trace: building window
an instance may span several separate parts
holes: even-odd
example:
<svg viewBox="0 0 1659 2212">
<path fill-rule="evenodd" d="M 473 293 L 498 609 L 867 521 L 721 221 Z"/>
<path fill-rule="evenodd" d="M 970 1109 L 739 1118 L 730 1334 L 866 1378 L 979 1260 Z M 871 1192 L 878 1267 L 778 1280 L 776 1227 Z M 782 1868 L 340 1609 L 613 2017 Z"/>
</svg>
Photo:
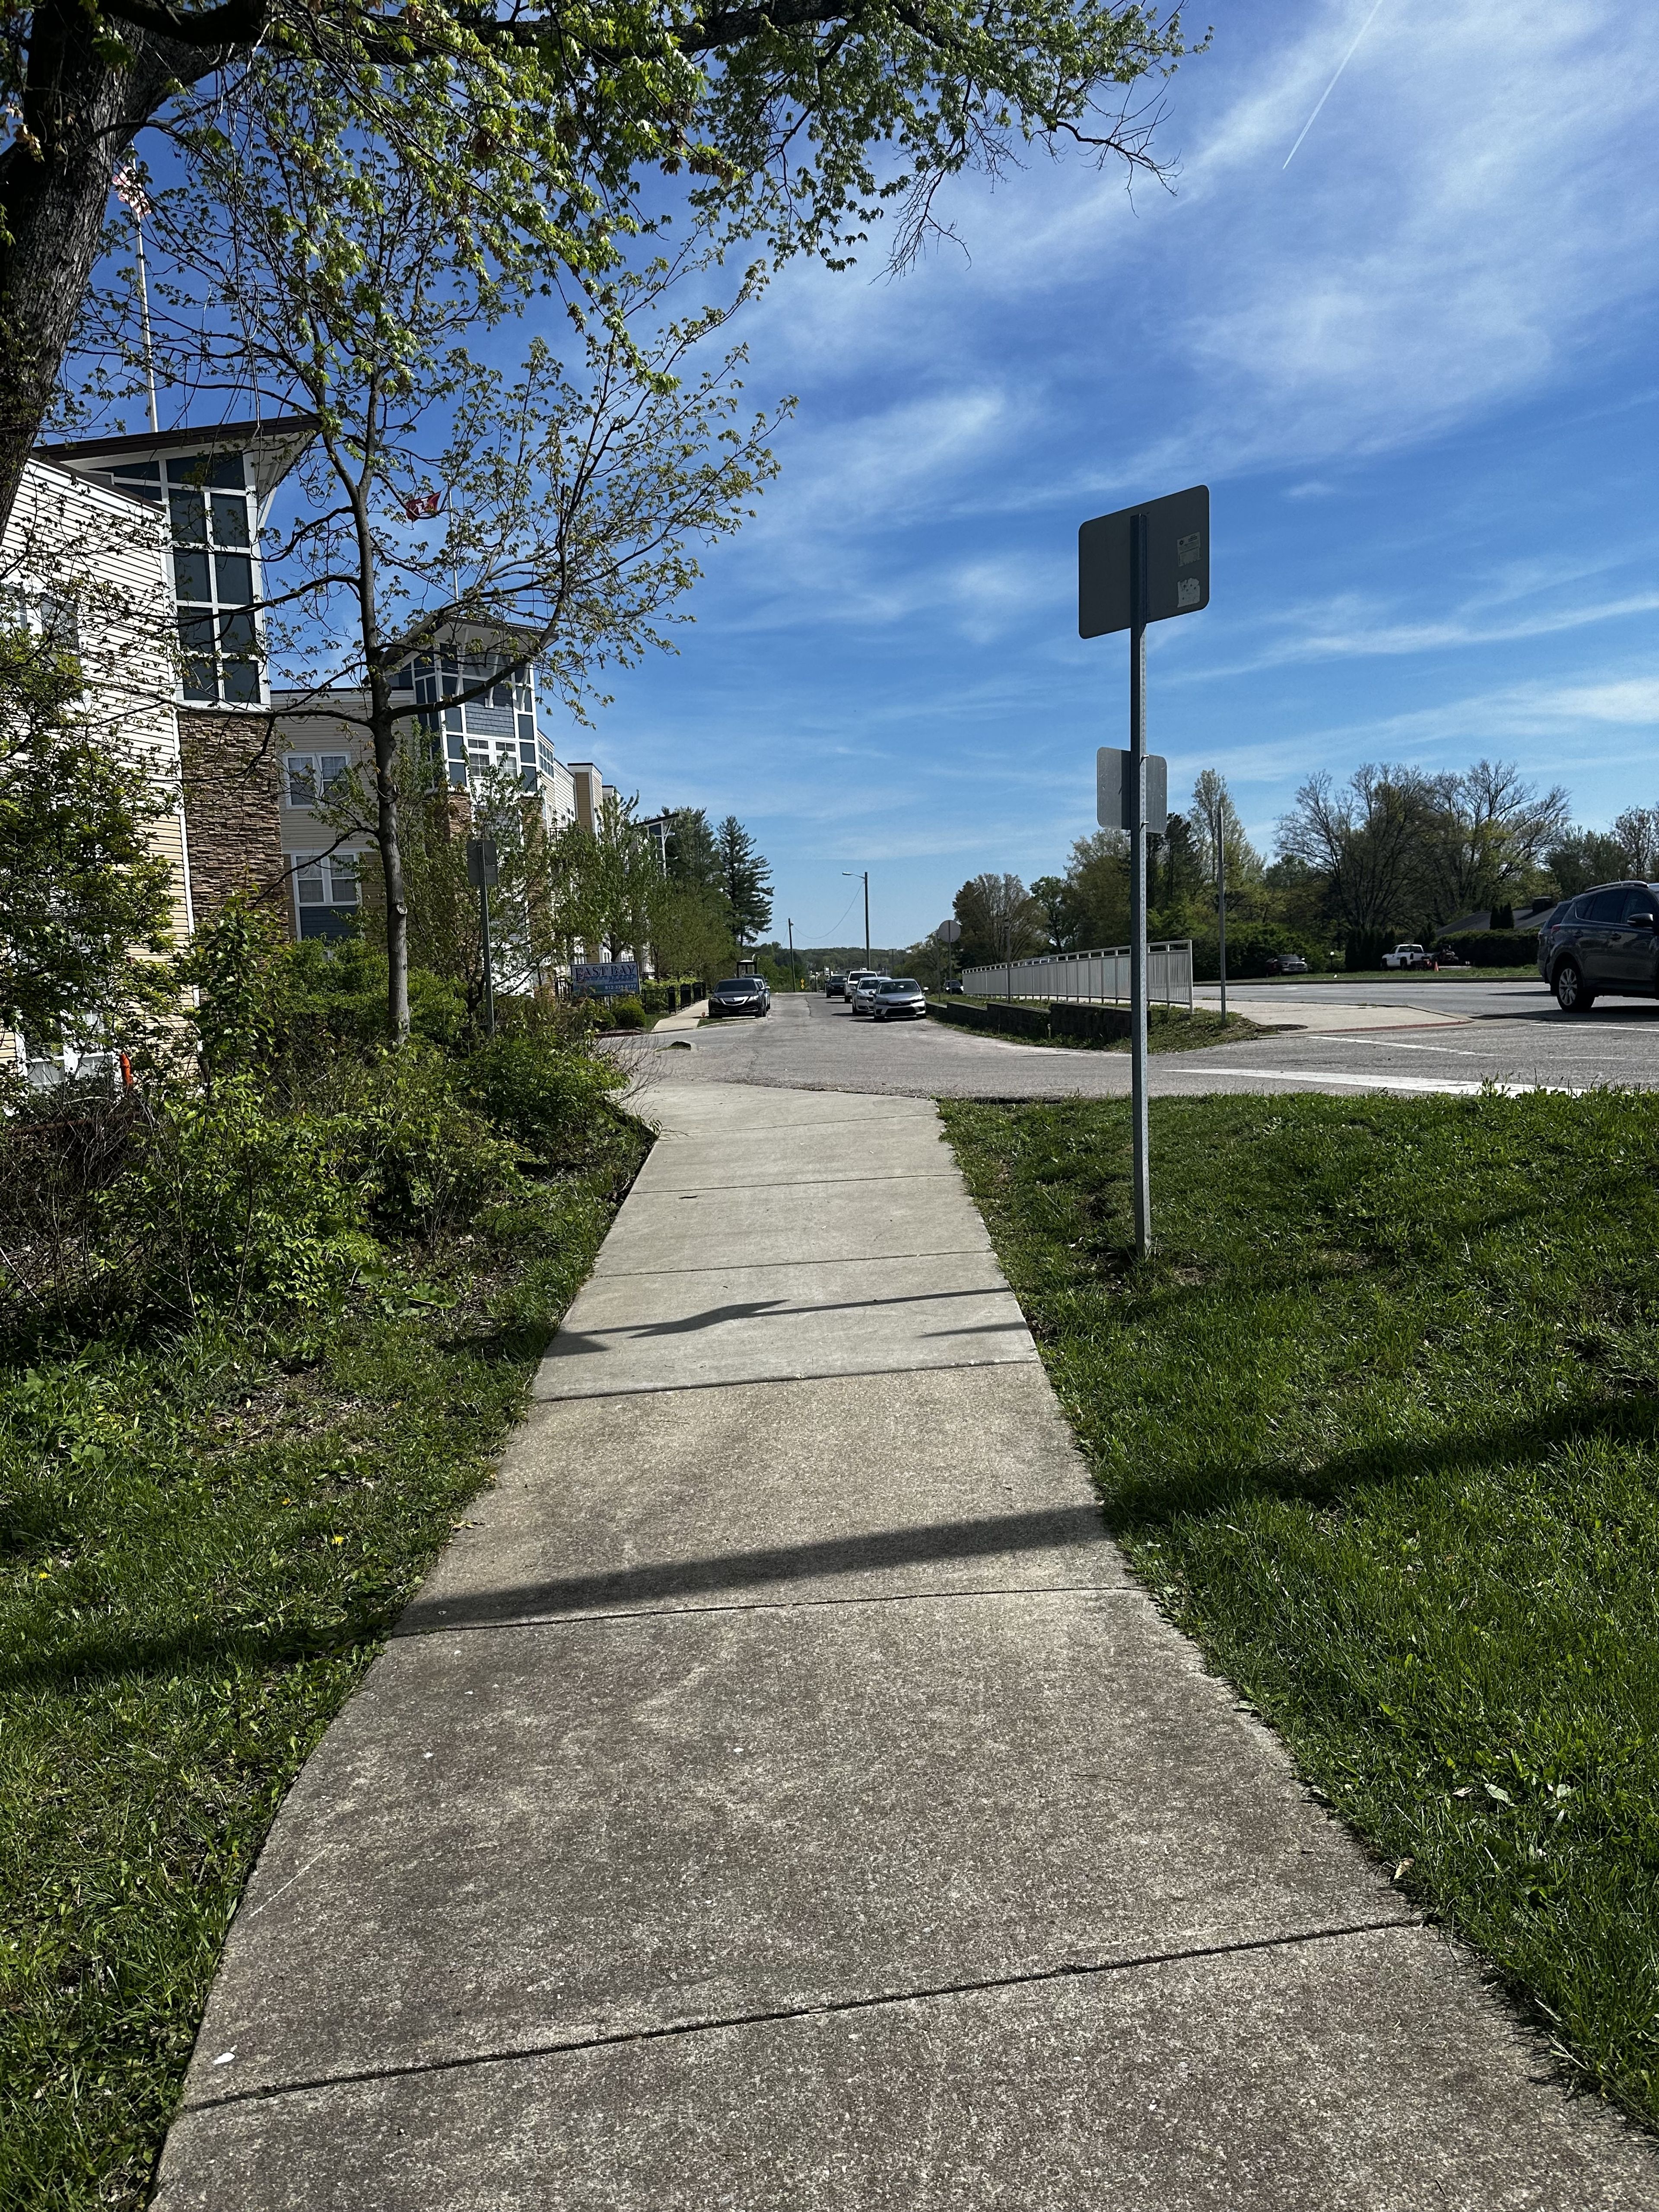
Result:
<svg viewBox="0 0 1659 2212">
<path fill-rule="evenodd" d="M 361 906 L 359 876 L 360 854 L 337 850 L 330 854 L 292 855 L 298 931 L 301 939 L 337 939 L 349 934 L 356 926 Z"/>
<path fill-rule="evenodd" d="M 262 697 L 261 653 L 253 608 L 257 599 L 252 520 L 243 457 L 234 454 L 172 459 L 165 465 L 185 699 L 195 703 L 259 704 Z"/>
<path fill-rule="evenodd" d="M 344 753 L 289 753 L 285 765 L 285 804 L 291 808 L 309 808 L 344 796 L 349 769 L 349 761 Z"/>
</svg>

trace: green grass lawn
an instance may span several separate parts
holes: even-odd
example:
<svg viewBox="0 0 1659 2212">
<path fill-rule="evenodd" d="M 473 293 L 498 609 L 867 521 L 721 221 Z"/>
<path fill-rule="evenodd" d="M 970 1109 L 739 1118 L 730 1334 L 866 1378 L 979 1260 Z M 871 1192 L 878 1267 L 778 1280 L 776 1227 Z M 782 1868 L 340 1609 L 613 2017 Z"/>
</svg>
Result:
<svg viewBox="0 0 1659 2212">
<path fill-rule="evenodd" d="M 1659 1097 L 1601 1094 L 1457 1100 L 1170 1098 L 1152 1104 L 1157 1253 L 1145 1264 L 1129 1255 L 1127 1112 L 1120 1102 L 942 1108 L 960 1159 L 1093 1468 L 1110 1525 L 1176 1619 L 1285 1737 L 1304 1773 L 1374 1846 L 1414 1898 L 1479 1946 L 1550 2025 L 1567 2062 L 1651 2122 L 1659 2121 Z"/>
<path fill-rule="evenodd" d="M 228 1923 L 270 1817 L 300 1764 L 362 1674 L 404 1602 L 489 1473 L 489 1458 L 521 1409 L 534 1360 L 584 1276 L 644 1150 L 644 1138 L 617 1122 L 579 1166 L 487 1212 L 471 1235 L 380 1283 L 308 1343 L 191 1337 L 149 1351 L 46 1359 L 0 1382 L 0 2198 L 8 2209 L 143 2205 Z"/>
</svg>

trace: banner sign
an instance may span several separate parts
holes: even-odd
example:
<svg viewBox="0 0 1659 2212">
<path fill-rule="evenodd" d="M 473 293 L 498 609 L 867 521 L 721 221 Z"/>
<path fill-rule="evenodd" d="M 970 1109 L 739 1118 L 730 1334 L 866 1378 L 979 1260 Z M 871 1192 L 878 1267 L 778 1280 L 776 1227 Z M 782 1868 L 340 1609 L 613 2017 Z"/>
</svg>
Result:
<svg viewBox="0 0 1659 2212">
<path fill-rule="evenodd" d="M 574 963 L 571 971 L 573 990 L 580 994 L 606 997 L 637 995 L 640 978 L 637 963 L 631 962 Z"/>
</svg>

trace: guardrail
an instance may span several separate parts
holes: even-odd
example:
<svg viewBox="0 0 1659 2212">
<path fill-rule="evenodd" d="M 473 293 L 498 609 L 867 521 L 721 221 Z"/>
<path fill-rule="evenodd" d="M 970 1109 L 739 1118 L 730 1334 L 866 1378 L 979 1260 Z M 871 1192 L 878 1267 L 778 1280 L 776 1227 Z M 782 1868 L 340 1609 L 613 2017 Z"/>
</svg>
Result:
<svg viewBox="0 0 1659 2212">
<path fill-rule="evenodd" d="M 965 969 L 961 975 L 964 992 L 975 997 L 1096 1004 L 1127 1003 L 1129 994 L 1130 947 L 1116 947 Z M 1169 940 L 1148 945 L 1148 1002 L 1193 1007 L 1192 940 Z"/>
</svg>

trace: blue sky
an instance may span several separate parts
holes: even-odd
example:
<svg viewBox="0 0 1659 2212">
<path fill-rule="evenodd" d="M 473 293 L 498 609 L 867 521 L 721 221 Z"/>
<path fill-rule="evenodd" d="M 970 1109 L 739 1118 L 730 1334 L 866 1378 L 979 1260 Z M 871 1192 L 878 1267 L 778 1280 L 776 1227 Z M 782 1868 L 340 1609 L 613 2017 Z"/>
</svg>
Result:
<svg viewBox="0 0 1659 2212">
<path fill-rule="evenodd" d="M 742 816 L 774 864 L 779 906 L 802 943 L 848 942 L 859 919 L 842 870 L 870 867 L 875 940 L 906 942 L 934 926 L 963 878 L 987 867 L 1043 873 L 1092 825 L 1094 748 L 1124 741 L 1126 641 L 1075 637 L 1075 528 L 1086 516 L 1202 479 L 1212 487 L 1212 606 L 1152 633 L 1150 742 L 1170 757 L 1172 804 L 1203 765 L 1220 767 L 1261 844 L 1309 772 L 1398 757 L 1437 769 L 1499 755 L 1567 789 L 1584 822 L 1659 800 L 1659 10 L 1589 0 L 1384 0 L 1288 169 L 1284 162 L 1372 0 L 1218 0 L 1213 46 L 1172 79 L 1161 151 L 1181 164 L 1175 193 L 1042 158 L 997 187 L 959 183 L 949 206 L 969 255 L 946 246 L 905 278 L 791 269 L 749 319 L 750 398 L 797 392 L 799 411 L 775 443 L 784 473 L 742 537 L 710 554 L 678 653 L 622 675 L 591 738 L 570 738 L 647 807 L 689 803 Z"/>
</svg>

